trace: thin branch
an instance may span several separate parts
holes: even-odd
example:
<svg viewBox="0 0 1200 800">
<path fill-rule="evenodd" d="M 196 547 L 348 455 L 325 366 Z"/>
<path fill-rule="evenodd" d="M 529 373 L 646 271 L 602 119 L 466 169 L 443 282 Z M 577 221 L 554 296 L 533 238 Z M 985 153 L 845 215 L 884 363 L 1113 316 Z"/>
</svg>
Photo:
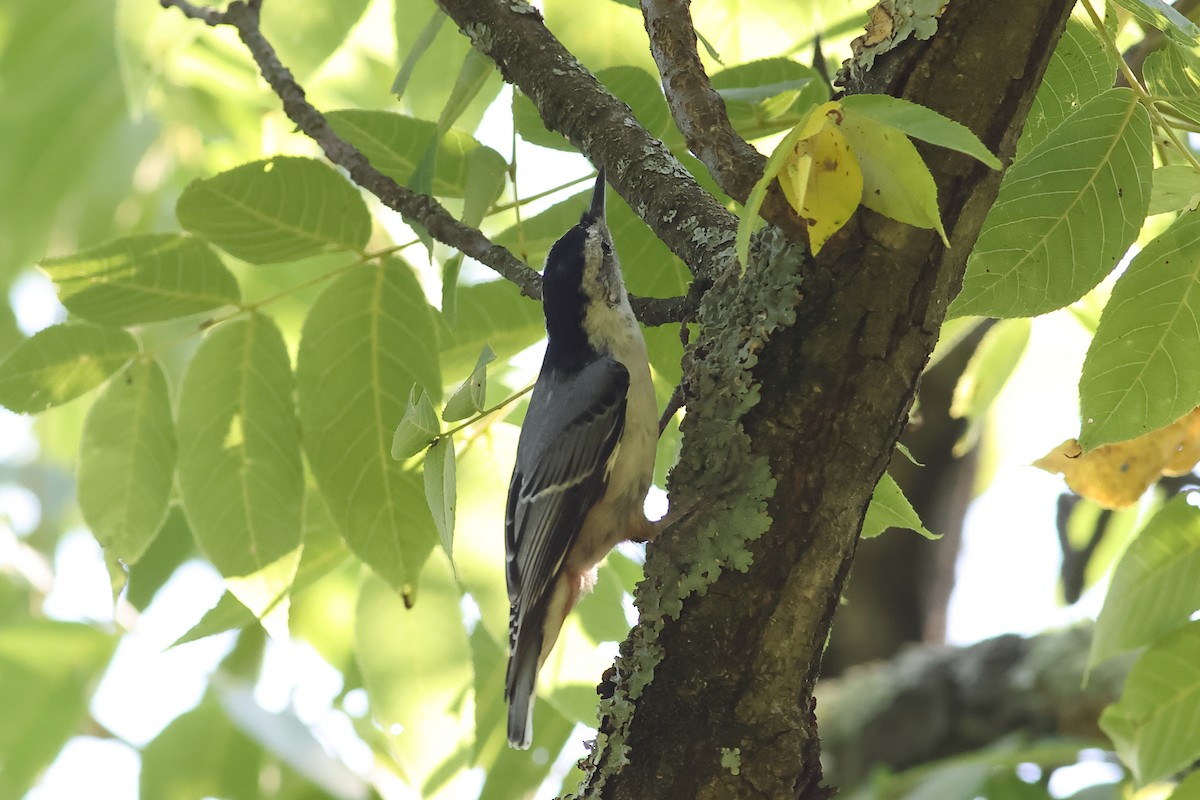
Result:
<svg viewBox="0 0 1200 800">
<path fill-rule="evenodd" d="M 301 131 L 315 141 L 331 161 L 347 170 L 355 183 L 373 194 L 388 207 L 400 213 L 407 222 L 421 226 L 434 238 L 489 267 L 518 287 L 524 295 L 534 299 L 541 298 L 541 276 L 501 246 L 490 241 L 482 232 L 457 220 L 435 199 L 402 186 L 373 167 L 363 154 L 335 133 L 321 112 L 306 100 L 304 89 L 297 83 L 289 70 L 281 64 L 272 45 L 262 34 L 259 25 L 260 0 L 232 1 L 225 12 L 181 0 L 159 0 L 163 8 L 176 7 L 190 18 L 201 20 L 210 26 L 227 25 L 235 28 L 273 91 L 282 100 L 285 113 Z M 684 319 L 687 304 L 684 297 L 670 298 L 631 298 L 634 309 L 646 325 L 659 325 Z"/>
<path fill-rule="evenodd" d="M 346 169 L 355 183 L 366 189 L 410 222 L 424 227 L 432 237 L 451 246 L 491 268 L 518 286 L 525 295 L 534 298 L 540 297 L 540 279 L 536 272 L 521 262 L 505 249 L 493 243 L 478 230 L 460 222 L 434 199 L 401 186 L 372 166 L 362 153 L 335 134 L 322 113 L 306 100 L 303 88 L 297 83 L 289 70 L 281 64 L 273 47 L 260 31 L 258 9 L 239 0 L 231 3 L 225 13 L 179 0 L 159 0 L 162 6 L 180 8 L 187 16 L 203 20 L 210 25 L 226 24 L 235 28 L 273 91 L 282 101 L 285 112 L 301 131 L 314 140 L 332 162 Z"/>
<path fill-rule="evenodd" d="M 895 772 L 985 747 L 1013 735 L 1070 737 L 1082 747 L 1088 742 L 1099 744 L 1105 740 L 1097 723 L 1102 709 L 1117 698 L 1133 658 L 1127 655 L 1107 661 L 1088 672 L 1087 661 L 1092 635 L 1091 625 L 1083 625 L 1024 638 L 1009 634 L 960 648 L 937 645 L 911 646 L 888 661 L 856 666 L 838 678 L 819 682 L 816 692 L 821 715 L 822 760 L 827 778 L 850 795 L 852 789 L 882 771 Z"/>
<path fill-rule="evenodd" d="M 1082 5 L 1096 28 L 1107 48 L 1117 59 L 1119 68 L 1129 86 L 1146 109 L 1154 123 L 1180 154 L 1196 171 L 1200 174 L 1200 161 L 1167 121 L 1139 78 L 1135 75 L 1121 53 L 1113 36 L 1105 26 L 1089 0 L 1083 0 Z"/>
<path fill-rule="evenodd" d="M 609 92 L 545 27 L 539 11 L 521 0 L 437 0 L 440 5 L 478 49 L 494 60 L 506 80 L 520 88 L 532 101 L 548 127 L 560 133 L 598 166 L 605 166 L 609 181 L 623 198 L 695 275 L 710 278 L 732 267 L 732 249 L 737 223 L 735 217 L 702 188 L 668 149 L 637 122 L 628 106 Z"/>
<path fill-rule="evenodd" d="M 696 31 L 689 10 L 691 0 L 640 0 L 652 54 L 661 76 L 663 89 L 674 120 L 692 153 L 704 164 L 723 191 L 740 202 L 744 203 L 765 168 L 766 158 L 744 140 L 730 125 L 724 100 L 713 88 L 698 54 Z M 807 231 L 787 201 L 778 185 L 773 183 L 760 211 L 763 218 L 779 226 L 793 238 L 806 241 Z"/>
<path fill-rule="evenodd" d="M 1146 27 L 1144 37 L 1137 43 L 1126 50 L 1123 57 L 1135 77 L 1141 81 L 1143 65 L 1146 59 L 1150 54 L 1162 47 L 1166 40 L 1162 31 L 1152 27 Z M 1200 0 L 1176 0 L 1173 8 L 1181 14 L 1190 18 L 1193 13 L 1200 5 Z M 1130 86 L 1129 80 L 1124 72 L 1118 72 L 1115 86 Z"/>
<path fill-rule="evenodd" d="M 762 174 L 766 159 L 745 141 L 731 126 L 723 99 L 713 88 L 699 56 L 697 35 L 690 14 L 688 0 L 641 0 L 641 6 L 652 53 L 659 70 L 665 95 L 673 117 L 689 148 L 705 165 L 723 190 L 736 199 L 744 201 L 758 176 Z"/>
</svg>

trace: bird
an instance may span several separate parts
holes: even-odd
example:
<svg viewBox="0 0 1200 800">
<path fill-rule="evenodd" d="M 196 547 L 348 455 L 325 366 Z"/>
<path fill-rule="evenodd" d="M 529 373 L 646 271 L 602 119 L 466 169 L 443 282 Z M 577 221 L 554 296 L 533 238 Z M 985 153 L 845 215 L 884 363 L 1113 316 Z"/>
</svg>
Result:
<svg viewBox="0 0 1200 800">
<path fill-rule="evenodd" d="M 547 339 L 545 354 L 520 434 L 505 514 L 506 575 L 510 609 L 510 636 L 505 695 L 508 706 L 508 744 L 521 750 L 530 747 L 536 678 L 573 606 L 595 584 L 596 566 L 622 540 L 649 541 L 658 529 L 645 516 L 643 507 L 653 475 L 658 429 L 658 413 L 644 338 L 630 305 L 605 215 L 605 171 L 599 169 L 590 205 L 578 222 L 550 248 L 543 270 L 542 290 Z"/>
</svg>

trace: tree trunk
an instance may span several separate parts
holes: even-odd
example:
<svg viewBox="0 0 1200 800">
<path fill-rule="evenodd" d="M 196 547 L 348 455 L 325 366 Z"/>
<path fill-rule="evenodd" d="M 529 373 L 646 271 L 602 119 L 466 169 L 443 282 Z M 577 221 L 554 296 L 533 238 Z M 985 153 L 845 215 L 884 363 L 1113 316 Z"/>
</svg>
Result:
<svg viewBox="0 0 1200 800">
<path fill-rule="evenodd" d="M 814 260 L 772 228 L 758 237 L 746 275 L 724 274 L 704 296 L 685 371 L 691 387 L 681 461 L 673 477 L 672 502 L 685 507 L 703 497 L 697 511 L 648 549 L 647 578 L 637 590 L 642 620 L 622 647 L 582 795 L 622 798 L 820 798 L 831 794 L 822 784 L 813 689 L 822 651 L 852 560 L 865 508 L 903 426 L 921 373 L 1002 176 L 966 157 L 934 147 L 921 148 L 938 184 L 941 213 L 952 244 L 947 250 L 934 233 L 905 226 L 862 209 Z M 1031 0 L 1022 3 L 952 0 L 931 40 L 907 42 L 876 60 L 861 89 L 908 98 L 965 124 L 1004 159 L 1010 158 L 1040 79 L 1073 5 L 1072 0 Z"/>
</svg>

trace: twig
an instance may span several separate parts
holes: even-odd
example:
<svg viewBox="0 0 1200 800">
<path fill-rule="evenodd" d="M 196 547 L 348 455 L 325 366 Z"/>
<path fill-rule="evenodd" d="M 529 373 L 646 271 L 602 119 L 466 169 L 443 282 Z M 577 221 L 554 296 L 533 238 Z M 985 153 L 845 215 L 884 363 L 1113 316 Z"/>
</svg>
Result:
<svg viewBox="0 0 1200 800">
<path fill-rule="evenodd" d="M 1129 86 L 1146 109 L 1153 121 L 1183 157 L 1196 171 L 1200 174 L 1200 161 L 1192 151 L 1180 138 L 1174 129 L 1170 126 L 1153 100 L 1125 60 L 1117 46 L 1116 42 L 1091 4 L 1090 0 L 1083 0 L 1082 4 L 1109 51 L 1116 56 L 1120 70 Z"/>
<path fill-rule="evenodd" d="M 675 414 L 684 404 L 686 375 L 680 379 L 673 391 L 660 418 L 659 425 L 659 436 L 661 437 L 671 419 Z"/>
<path fill-rule="evenodd" d="M 187 16 L 214 26 L 225 24 L 235 28 L 273 91 L 282 100 L 285 112 L 301 131 L 314 140 L 332 162 L 346 169 L 355 183 L 370 192 L 409 221 L 421 225 L 436 239 L 489 267 L 514 284 L 528 297 L 540 300 L 540 276 L 504 248 L 492 242 L 478 230 L 460 222 L 433 198 L 403 187 L 373 167 L 361 152 L 335 134 L 323 115 L 306 100 L 304 90 L 279 60 L 272 45 L 262 34 L 259 25 L 260 0 L 232 2 L 225 12 L 181 0 L 160 0 L 161 6 L 178 8 Z M 634 305 L 647 325 L 658 325 L 680 320 L 684 306 L 683 298 L 638 298 Z"/>
<path fill-rule="evenodd" d="M 1144 37 L 1138 42 L 1125 51 L 1124 58 L 1132 73 L 1137 79 L 1141 81 L 1144 62 L 1149 55 L 1160 48 L 1166 40 L 1164 34 L 1156 28 L 1149 27 L 1145 31 Z M 1185 16 L 1189 16 L 1200 4 L 1197 0 L 1177 0 L 1174 5 L 1174 9 Z M 1123 71 L 1117 74 L 1116 86 L 1129 86 L 1129 79 Z"/>
<path fill-rule="evenodd" d="M 735 131 L 729 121 L 724 100 L 713 88 L 699 56 L 695 29 L 686 3 L 657 0 L 641 0 L 641 6 L 652 53 L 659 70 L 665 95 L 673 117 L 689 148 L 705 165 L 724 191 L 743 202 L 764 168 L 766 159 Z"/>
<path fill-rule="evenodd" d="M 641 6 L 652 53 L 661 76 L 664 93 L 676 125 L 682 133 L 689 148 L 706 167 L 720 187 L 733 198 L 744 203 L 765 168 L 766 158 L 744 140 L 733 128 L 729 121 L 724 100 L 713 88 L 699 56 L 695 27 L 689 12 L 690 3 L 677 0 L 641 0 Z M 786 200 L 778 184 L 773 182 L 760 210 L 761 216 L 782 229 L 794 240 L 807 242 L 807 229 Z"/>
<path fill-rule="evenodd" d="M 439 4 L 479 49 L 495 61 L 506 80 L 516 85 L 531 99 L 549 128 L 560 133 L 598 166 L 604 166 L 610 183 L 643 220 L 697 276 L 712 277 L 732 268 L 736 218 L 701 187 L 668 149 L 637 122 L 628 106 L 610 93 L 545 27 L 537 10 L 521 0 L 438 0 Z"/>
</svg>

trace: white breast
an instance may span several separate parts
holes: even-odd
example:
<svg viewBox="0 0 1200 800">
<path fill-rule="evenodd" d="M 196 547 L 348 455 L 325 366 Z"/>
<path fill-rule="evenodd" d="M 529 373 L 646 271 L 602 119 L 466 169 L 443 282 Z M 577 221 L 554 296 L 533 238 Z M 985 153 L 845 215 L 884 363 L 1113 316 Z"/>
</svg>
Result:
<svg viewBox="0 0 1200 800">
<path fill-rule="evenodd" d="M 604 497 L 592 510 L 585 525 L 588 531 L 577 540 L 588 544 L 586 550 L 575 547 L 570 556 L 571 567 L 585 571 L 600 561 L 611 548 L 621 541 L 645 534 L 646 523 L 643 508 L 647 492 L 652 481 L 658 434 L 658 411 L 649 369 L 645 342 L 627 300 L 623 297 L 616 307 L 595 303 L 590 307 L 585 328 L 591 332 L 591 343 L 598 351 L 610 353 L 629 370 L 630 381 L 623 434 L 611 465 L 609 483 Z"/>
</svg>

